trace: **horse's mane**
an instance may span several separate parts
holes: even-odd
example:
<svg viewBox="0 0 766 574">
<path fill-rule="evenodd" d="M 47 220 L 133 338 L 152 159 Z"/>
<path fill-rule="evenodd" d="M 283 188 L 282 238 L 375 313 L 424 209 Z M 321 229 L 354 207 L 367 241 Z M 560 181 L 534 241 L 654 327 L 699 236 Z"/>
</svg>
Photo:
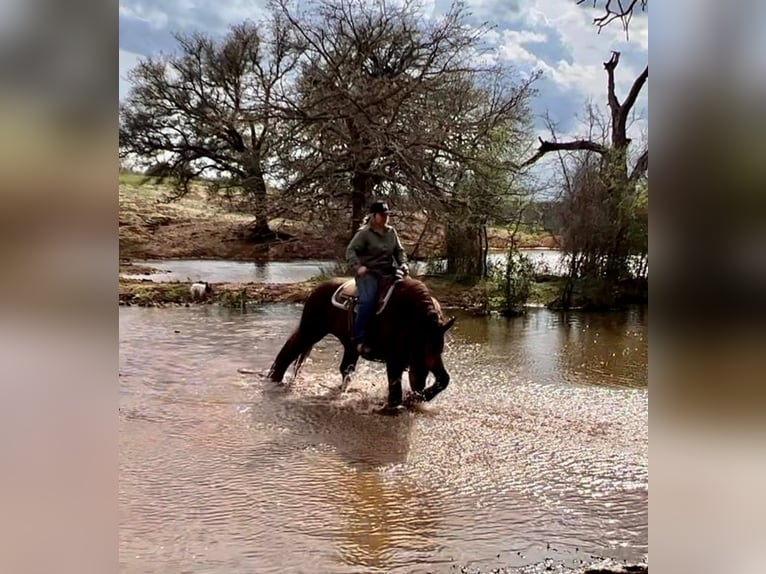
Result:
<svg viewBox="0 0 766 574">
<path fill-rule="evenodd" d="M 425 284 L 421 281 L 413 278 L 409 278 L 401 283 L 402 293 L 410 304 L 413 305 L 413 309 L 419 311 L 433 322 L 438 323 L 441 321 L 441 314 L 440 310 L 435 303 Z"/>
</svg>

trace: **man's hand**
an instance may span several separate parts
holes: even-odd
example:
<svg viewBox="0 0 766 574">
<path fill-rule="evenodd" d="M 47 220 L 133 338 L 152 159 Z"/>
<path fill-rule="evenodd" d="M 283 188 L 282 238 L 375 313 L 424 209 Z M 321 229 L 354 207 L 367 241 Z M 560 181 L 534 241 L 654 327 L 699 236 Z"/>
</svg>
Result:
<svg viewBox="0 0 766 574">
<path fill-rule="evenodd" d="M 403 274 L 404 276 L 409 275 L 409 268 L 407 264 L 402 264 L 399 268 Z"/>
<path fill-rule="evenodd" d="M 367 272 L 368 271 L 366 266 L 362 265 L 358 267 L 357 271 L 357 275 L 361 277 L 365 275 Z"/>
</svg>

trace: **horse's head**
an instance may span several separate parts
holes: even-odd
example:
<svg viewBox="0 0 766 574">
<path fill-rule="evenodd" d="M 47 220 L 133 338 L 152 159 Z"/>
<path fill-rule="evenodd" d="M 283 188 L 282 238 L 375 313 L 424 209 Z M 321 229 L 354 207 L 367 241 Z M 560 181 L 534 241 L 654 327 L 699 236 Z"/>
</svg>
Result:
<svg viewBox="0 0 766 574">
<path fill-rule="evenodd" d="M 425 364 L 429 371 L 433 372 L 435 366 L 441 364 L 441 358 L 444 348 L 445 333 L 454 325 L 455 317 L 445 321 L 440 315 L 436 320 L 428 323 L 424 333 L 423 346 Z"/>
<path fill-rule="evenodd" d="M 398 286 L 393 302 L 398 326 L 400 330 L 398 339 L 401 343 L 400 352 L 406 355 L 409 366 L 409 379 L 411 389 L 427 400 L 431 399 L 448 385 L 450 377 L 443 364 L 442 355 L 444 350 L 445 334 L 454 324 L 455 319 L 445 319 L 438 301 L 430 295 L 423 281 L 406 277 Z M 434 374 L 436 382 L 426 389 L 425 385 L 429 372 Z"/>
<path fill-rule="evenodd" d="M 434 301 L 437 311 L 436 315 L 429 318 L 421 334 L 422 338 L 418 349 L 414 349 L 410 367 L 410 383 L 413 390 L 422 394 L 425 400 L 429 400 L 446 388 L 450 380 L 450 376 L 445 367 L 442 358 L 446 332 L 454 325 L 455 317 L 445 320 L 435 300 Z M 425 384 L 429 372 L 433 373 L 435 380 L 435 384 L 426 389 Z"/>
</svg>

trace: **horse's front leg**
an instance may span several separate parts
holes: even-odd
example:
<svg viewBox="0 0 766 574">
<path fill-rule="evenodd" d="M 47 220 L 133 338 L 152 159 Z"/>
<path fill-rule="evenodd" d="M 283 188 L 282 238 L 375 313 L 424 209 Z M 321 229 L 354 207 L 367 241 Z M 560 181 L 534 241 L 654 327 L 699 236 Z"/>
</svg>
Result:
<svg viewBox="0 0 766 574">
<path fill-rule="evenodd" d="M 405 367 L 397 361 L 388 361 L 386 364 L 388 383 L 388 408 L 395 408 L 402 404 L 402 375 Z"/>
<path fill-rule="evenodd" d="M 430 401 L 447 387 L 450 381 L 450 376 L 444 367 L 440 359 L 433 368 L 432 371 L 436 379 L 434 384 L 424 390 L 422 394 L 424 401 Z"/>
<path fill-rule="evenodd" d="M 351 376 L 355 370 L 356 365 L 359 357 L 358 353 L 354 347 L 353 343 L 344 344 L 344 351 L 340 367 L 342 379 L 341 393 L 345 393 L 351 381 Z"/>
<path fill-rule="evenodd" d="M 416 400 L 424 400 L 423 394 L 428 376 L 428 370 L 425 366 L 416 364 L 410 364 L 409 373 L 409 382 L 410 388 L 415 396 Z"/>
</svg>

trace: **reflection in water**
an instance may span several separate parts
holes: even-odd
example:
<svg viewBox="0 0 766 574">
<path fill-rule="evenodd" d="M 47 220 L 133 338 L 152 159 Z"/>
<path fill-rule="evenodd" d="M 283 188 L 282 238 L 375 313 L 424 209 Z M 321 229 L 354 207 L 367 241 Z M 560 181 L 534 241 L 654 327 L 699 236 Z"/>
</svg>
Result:
<svg viewBox="0 0 766 574">
<path fill-rule="evenodd" d="M 120 308 L 120 563 L 122 572 L 193 571 L 218 572 L 446 572 L 455 564 L 527 566 L 551 556 L 573 568 L 586 553 L 636 561 L 647 553 L 647 465 L 646 318 L 639 309 L 623 314 L 558 314 L 539 309 L 517 319 L 471 317 L 461 313 L 448 338 L 445 359 L 453 377 L 449 389 L 433 403 L 386 417 L 373 412 L 386 401 L 385 371 L 380 364 L 361 362 L 350 393 L 338 395 L 340 346 L 331 338 L 319 343 L 298 378 L 287 386 L 275 386 L 258 375 L 239 375 L 238 368 L 263 374 L 301 314 L 300 305 L 271 305 L 252 308 L 247 314 L 214 306 L 171 309 Z"/>
<path fill-rule="evenodd" d="M 313 421 L 309 433 L 303 424 L 297 431 L 309 440 L 317 450 L 316 456 L 320 458 L 325 487 L 317 489 L 312 504 L 325 504 L 338 510 L 337 530 L 326 531 L 324 527 L 316 533 L 336 547 L 337 557 L 342 563 L 356 568 L 390 570 L 396 566 L 405 566 L 413 560 L 426 557 L 433 548 L 434 523 L 437 517 L 428 491 L 416 485 L 394 479 L 392 474 L 398 466 L 407 464 L 414 413 L 405 413 L 392 417 L 358 413 L 351 409 L 337 409 L 326 403 L 298 401 L 289 402 L 289 410 L 297 414 L 291 417 L 291 423 L 300 425 L 300 421 Z"/>
<path fill-rule="evenodd" d="M 396 566 L 402 566 L 425 559 L 434 551 L 437 515 L 428 494 L 409 485 L 386 480 L 386 475 L 370 470 L 356 472 L 336 490 L 332 491 L 335 496 L 334 502 L 340 510 L 342 527 L 337 540 L 339 558 L 347 565 L 389 571 Z"/>
<path fill-rule="evenodd" d="M 611 385 L 642 387 L 647 385 L 648 367 L 647 320 L 645 307 L 636 307 L 621 313 L 555 313 L 544 310 L 531 310 L 524 316 L 512 318 L 495 317 L 488 319 L 461 315 L 455 331 L 456 337 L 462 342 L 482 345 L 484 353 L 495 359 L 507 358 L 507 365 L 511 368 L 519 364 L 537 382 L 564 382 L 576 384 Z"/>
</svg>

